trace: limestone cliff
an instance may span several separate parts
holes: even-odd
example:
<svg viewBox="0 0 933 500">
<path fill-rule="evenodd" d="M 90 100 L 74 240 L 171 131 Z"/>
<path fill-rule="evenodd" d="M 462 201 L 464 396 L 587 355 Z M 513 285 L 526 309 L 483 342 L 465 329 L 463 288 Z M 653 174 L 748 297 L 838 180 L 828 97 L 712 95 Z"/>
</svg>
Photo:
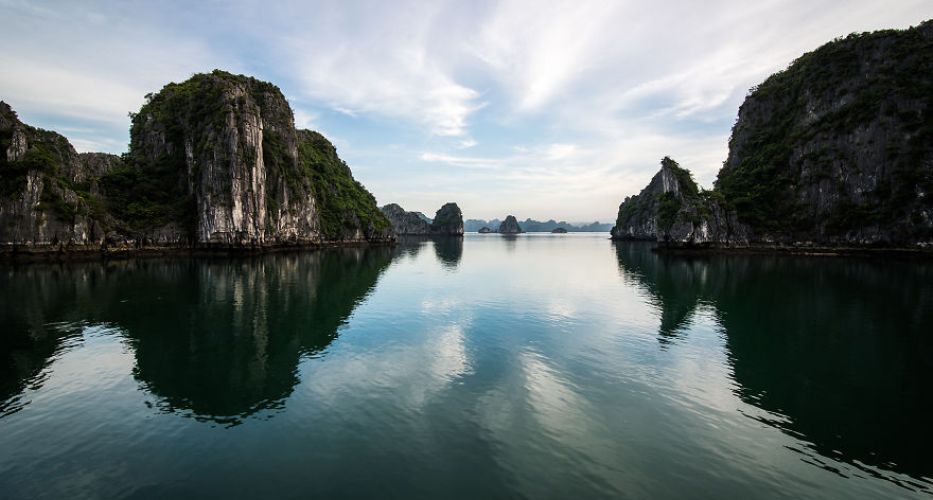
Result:
<svg viewBox="0 0 933 500">
<path fill-rule="evenodd" d="M 747 228 L 738 222 L 734 214 L 722 208 L 714 192 L 700 190 L 689 172 L 669 157 L 661 159 L 661 170 L 653 177 L 648 186 L 637 195 L 626 198 L 620 206 L 616 224 L 611 231 L 612 238 L 622 240 L 650 240 L 687 246 L 703 246 L 747 243 Z"/>
<path fill-rule="evenodd" d="M 6 104 L 0 105 L 0 130 L 2 194 L 0 201 L 0 241 L 6 248 L 33 249 L 55 245 L 75 247 L 117 247 L 248 248 L 352 242 L 384 242 L 395 238 L 387 218 L 379 211 L 371 194 L 355 179 L 330 142 L 317 132 L 295 129 L 292 110 L 277 86 L 248 77 L 218 71 L 196 75 L 184 82 L 167 84 L 159 93 L 146 95 L 147 102 L 132 118 L 130 149 L 122 158 L 99 154 L 78 155 L 62 136 L 23 125 Z"/>
<path fill-rule="evenodd" d="M 915 28 L 854 35 L 825 45 L 799 58 L 785 71 L 775 74 L 752 91 L 741 106 L 729 145 L 729 155 L 716 181 L 716 190 L 754 232 L 755 241 L 787 245 L 926 246 L 933 244 L 933 21 Z"/>
<path fill-rule="evenodd" d="M 431 225 L 421 217 L 418 212 L 409 212 L 404 210 L 400 205 L 392 203 L 384 206 L 381 209 L 392 225 L 396 234 L 401 235 L 427 235 L 431 233 Z"/>
<path fill-rule="evenodd" d="M 499 226 L 498 231 L 499 233 L 508 234 L 516 234 L 524 232 L 517 221 L 517 219 L 512 215 L 508 215 Z"/>
<path fill-rule="evenodd" d="M 0 243 L 3 247 L 18 246 L 44 246 L 56 248 L 72 245 L 85 245 L 98 241 L 104 237 L 110 221 L 103 213 L 99 198 L 99 178 L 121 162 L 118 156 L 99 154 L 78 154 L 68 141 L 59 134 L 23 124 L 8 104 L 0 101 Z"/>
<path fill-rule="evenodd" d="M 666 157 L 660 171 L 640 194 L 624 200 L 612 236 L 616 239 L 654 239 L 674 245 L 694 246 L 869 247 L 933 248 L 933 59 L 933 21 L 916 28 L 855 35 L 828 44 L 799 58 L 787 70 L 772 76 L 750 93 L 741 107 L 729 144 L 729 154 L 712 191 L 699 191 L 687 172 Z"/>
<path fill-rule="evenodd" d="M 448 202 L 438 209 L 430 226 L 432 234 L 462 236 L 464 233 L 464 224 L 461 210 L 456 203 Z"/>
<path fill-rule="evenodd" d="M 447 203 L 438 210 L 433 220 L 427 218 L 423 213 L 405 211 L 400 205 L 392 203 L 381 208 L 382 213 L 387 217 L 397 235 L 460 235 L 464 234 L 462 213 L 456 203 Z"/>
</svg>

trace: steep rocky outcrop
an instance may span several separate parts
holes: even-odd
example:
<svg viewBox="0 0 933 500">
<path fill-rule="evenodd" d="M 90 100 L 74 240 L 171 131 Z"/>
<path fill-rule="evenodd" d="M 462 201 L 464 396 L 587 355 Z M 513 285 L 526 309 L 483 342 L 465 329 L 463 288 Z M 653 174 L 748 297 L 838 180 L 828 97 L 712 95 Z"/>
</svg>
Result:
<svg viewBox="0 0 933 500">
<path fill-rule="evenodd" d="M 787 70 L 772 76 L 751 92 L 740 109 L 729 145 L 729 154 L 712 191 L 699 191 L 687 172 L 666 157 L 661 170 L 641 193 L 623 201 L 611 236 L 616 239 L 655 239 L 673 246 L 759 246 L 797 248 L 842 247 L 933 248 L 933 30 L 933 22 L 915 28 L 854 35 L 830 43 L 796 60 Z"/>
<path fill-rule="evenodd" d="M 611 231 L 612 238 L 619 240 L 655 240 L 669 244 L 688 246 L 704 246 L 734 244 L 744 244 L 748 242 L 747 228 L 738 221 L 733 213 L 722 208 L 715 192 L 700 190 L 689 172 L 669 157 L 661 159 L 661 169 L 638 195 L 626 198 L 620 206 L 616 224 Z"/>
<path fill-rule="evenodd" d="M 729 155 L 716 181 L 716 190 L 754 232 L 756 241 L 784 244 L 916 246 L 933 244 L 933 21 L 915 28 L 853 35 L 827 44 L 799 58 L 785 71 L 773 75 L 751 92 L 741 107 L 731 136 Z"/>
<path fill-rule="evenodd" d="M 430 226 L 432 234 L 439 235 L 449 235 L 462 236 L 464 233 L 464 224 L 461 210 L 456 203 L 448 202 L 437 211 Z"/>
<path fill-rule="evenodd" d="M 381 210 L 391 223 L 396 234 L 401 235 L 427 235 L 431 233 L 431 228 L 430 223 L 426 222 L 417 212 L 410 212 L 406 211 L 399 205 L 394 203 L 383 206 Z"/>
<path fill-rule="evenodd" d="M 121 163 L 119 157 L 101 154 L 91 155 L 79 155 L 67 140 L 57 133 L 36 128 L 23 124 L 8 104 L 0 101 L 0 243 L 4 246 L 45 246 L 53 248 L 91 244 L 102 239 L 112 222 L 103 212 L 99 197 L 99 179 Z"/>
<path fill-rule="evenodd" d="M 484 226 L 478 230 L 478 233 L 482 234 L 486 234 L 491 233 L 494 231 L 492 229 L 486 226 Z"/>
<path fill-rule="evenodd" d="M 512 215 L 508 215 L 503 221 L 498 228 L 498 232 L 504 234 L 516 234 L 524 232 L 520 226 L 516 218 Z"/>
<path fill-rule="evenodd" d="M 317 132 L 295 129 L 292 110 L 277 86 L 248 77 L 218 71 L 196 75 L 184 82 L 167 84 L 159 93 L 146 95 L 147 102 L 132 118 L 130 150 L 123 158 L 95 153 L 78 155 L 62 136 L 23 125 L 6 104 L 0 105 L 0 131 L 2 190 L 0 201 L 0 244 L 9 249 L 42 249 L 50 246 L 132 248 L 161 247 L 188 248 L 257 248 L 357 242 L 388 242 L 394 238 L 391 225 L 378 208 L 372 195 L 355 179 L 330 142 Z"/>
<path fill-rule="evenodd" d="M 438 210 L 434 219 L 428 219 L 423 213 L 405 211 L 400 205 L 392 203 L 381 208 L 382 213 L 387 217 L 396 235 L 460 235 L 464 233 L 462 214 L 456 203 L 447 203 Z"/>
</svg>

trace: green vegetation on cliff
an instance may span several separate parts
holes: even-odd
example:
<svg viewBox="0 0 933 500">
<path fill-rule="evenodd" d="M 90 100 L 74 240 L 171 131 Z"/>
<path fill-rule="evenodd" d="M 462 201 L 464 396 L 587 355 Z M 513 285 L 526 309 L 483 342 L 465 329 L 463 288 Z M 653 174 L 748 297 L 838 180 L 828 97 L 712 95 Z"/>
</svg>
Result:
<svg viewBox="0 0 933 500">
<path fill-rule="evenodd" d="M 699 194 L 699 188 L 695 181 L 691 172 L 687 169 L 683 168 L 674 160 L 667 156 L 665 156 L 661 161 L 662 168 L 667 167 L 672 171 L 677 181 L 680 191 L 686 196 L 695 196 Z"/>
<path fill-rule="evenodd" d="M 378 231 L 391 231 L 391 225 L 385 216 L 376 206 L 376 200 L 364 186 L 353 178 L 349 167 L 338 156 L 335 148 L 324 136 L 317 132 L 306 130 L 298 130 L 299 160 L 312 185 L 314 194 L 320 204 L 322 232 L 331 239 L 339 239 L 347 230 L 373 228 Z"/>
<path fill-rule="evenodd" d="M 658 201 L 658 225 L 660 230 L 669 230 L 673 225 L 682 206 L 682 200 L 678 198 L 674 192 L 666 192 L 661 194 L 657 195 Z"/>
<path fill-rule="evenodd" d="M 66 138 L 57 133 L 33 127 L 20 123 L 16 114 L 7 104 L 0 102 L 0 153 L 0 195 L 4 199 L 15 198 L 23 195 L 26 188 L 29 175 L 33 173 L 42 185 L 38 209 L 65 222 L 71 222 L 77 214 L 92 215 L 100 212 L 100 200 L 89 194 L 87 183 L 74 184 L 73 179 L 73 165 L 77 158 L 77 154 Z M 7 158 L 6 151 L 17 148 L 13 143 L 18 133 L 20 141 L 25 141 L 26 149 L 16 155 L 16 159 Z M 75 193 L 70 202 L 65 198 L 68 192 Z"/>
<path fill-rule="evenodd" d="M 36 141 L 20 160 L 7 161 L 5 156 L 0 157 L 1 166 L 0 171 L 0 195 L 9 196 L 21 193 L 26 187 L 28 171 L 36 171 L 46 173 L 54 176 L 62 160 L 56 160 L 57 152 L 54 147 L 54 141 L 40 140 Z M 0 151 L 6 151 L 10 146 L 12 131 L 8 131 L 0 136 Z M 45 135 L 41 129 L 31 129 L 36 136 Z"/>
<path fill-rule="evenodd" d="M 623 200 L 612 235 L 619 239 L 653 239 L 674 245 L 689 246 L 710 245 L 865 246 L 927 248 L 933 243 L 933 21 L 914 28 L 852 35 L 829 43 L 802 57 L 752 90 L 741 107 L 729 143 L 729 154 L 712 191 L 698 189 L 689 172 L 665 156 L 661 170 L 641 193 Z"/>
<path fill-rule="evenodd" d="M 177 164 L 169 157 L 163 157 L 158 161 L 145 161 L 145 167 L 127 161 L 102 177 L 101 182 L 106 195 L 106 208 L 116 219 L 126 224 L 126 229 L 137 232 L 155 229 L 170 223 L 177 223 L 188 231 L 192 233 L 196 208 L 193 196 L 186 192 L 185 186 L 179 182 Z"/>
<path fill-rule="evenodd" d="M 111 206 L 138 230 L 174 222 L 193 231 L 197 193 L 189 192 L 189 182 L 196 184 L 204 165 L 219 162 L 244 164 L 250 169 L 260 144 L 251 142 L 250 135 L 261 129 L 262 162 L 267 182 L 264 201 L 269 212 L 295 210 L 283 203 L 315 197 L 322 238 L 334 240 L 350 238 L 359 230 L 366 233 L 390 230 L 388 222 L 378 209 L 374 197 L 352 175 L 348 166 L 339 158 L 333 145 L 319 133 L 294 129 L 292 112 L 278 87 L 251 77 L 216 70 L 210 73 L 199 74 L 182 83 L 170 83 L 157 93 L 148 95 L 146 104 L 132 117 L 131 146 L 126 167 L 107 176 L 107 188 L 114 193 Z M 282 180 L 290 191 L 284 198 L 276 186 Z"/>
<path fill-rule="evenodd" d="M 211 154 L 221 139 L 220 131 L 224 128 L 229 111 L 236 113 L 243 102 L 242 97 L 232 102 L 224 95 L 231 87 L 239 85 L 260 96 L 267 92 L 281 93 L 276 86 L 251 77 L 215 70 L 210 73 L 196 74 L 184 82 L 167 84 L 158 93 L 146 95 L 146 102 L 137 113 L 131 113 L 130 145 L 129 152 L 124 155 L 124 165 L 105 175 L 102 182 L 107 195 L 107 209 L 118 219 L 124 222 L 131 231 L 144 231 L 175 223 L 193 235 L 196 205 L 194 193 L 189 192 L 187 177 L 196 178 L 199 173 L 199 162 L 193 162 L 194 169 L 189 173 L 188 155 Z M 153 134 L 159 135 L 159 140 L 153 141 Z"/>
<path fill-rule="evenodd" d="M 933 192 L 933 171 L 928 164 L 933 156 L 933 109 L 929 108 L 933 89 L 933 26 L 928 22 L 917 28 L 857 34 L 836 40 L 798 58 L 786 70 L 773 75 L 752 91 L 743 105 L 730 142 L 730 157 L 718 177 L 716 188 L 743 221 L 760 233 L 818 235 L 832 237 L 864 227 L 897 224 L 909 226 L 911 217 L 917 218 L 917 204 L 933 206 L 933 197 L 922 194 Z M 819 184 L 819 194 L 807 192 Z"/>
<path fill-rule="evenodd" d="M 122 158 L 100 154 L 78 154 L 63 136 L 23 125 L 6 103 L 0 103 L 0 202 L 5 204 L 0 216 L 0 241 L 27 245 L 96 244 L 105 240 L 120 244 L 184 246 L 249 247 L 316 244 L 329 241 L 385 241 L 394 238 L 389 222 L 378 208 L 373 196 L 356 180 L 331 143 L 319 133 L 295 129 L 293 112 L 277 86 L 245 76 L 218 71 L 195 75 L 182 83 L 170 83 L 157 93 L 149 94 L 138 113 L 132 113 L 129 150 Z M 28 179 L 40 181 L 26 191 Z"/>
</svg>

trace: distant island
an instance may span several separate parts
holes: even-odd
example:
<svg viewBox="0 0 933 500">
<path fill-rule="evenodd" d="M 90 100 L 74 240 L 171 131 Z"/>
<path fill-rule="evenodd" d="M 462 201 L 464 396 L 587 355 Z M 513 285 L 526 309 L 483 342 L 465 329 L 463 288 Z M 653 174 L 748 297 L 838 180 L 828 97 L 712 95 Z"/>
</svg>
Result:
<svg viewBox="0 0 933 500">
<path fill-rule="evenodd" d="M 413 235 L 426 236 L 430 235 L 459 236 L 464 235 L 464 224 L 461 210 L 456 203 L 450 202 L 442 206 L 436 213 L 434 219 L 429 219 L 420 212 L 406 212 L 399 204 L 388 204 L 380 209 L 386 216 L 392 225 L 396 235 Z"/>
<path fill-rule="evenodd" d="M 121 156 L 98 153 L 79 154 L 62 135 L 23 124 L 9 105 L 0 101 L 0 250 L 1 254 L 95 252 L 132 252 L 144 250 L 254 250 L 266 248 L 392 242 L 396 238 L 392 226 L 377 206 L 374 197 L 355 179 L 330 142 L 318 132 L 296 129 L 291 107 L 277 86 L 246 76 L 215 70 L 179 83 L 170 83 L 157 93 L 146 95 L 146 103 L 132 116 L 129 151 Z"/>
<path fill-rule="evenodd" d="M 526 232 L 520 225 L 517 220 L 513 215 L 508 215 L 500 224 L 497 232 L 503 234 L 518 234 Z"/>
<path fill-rule="evenodd" d="M 833 41 L 797 59 L 788 69 L 774 75 L 750 92 L 740 109 L 729 143 L 729 153 L 712 190 L 699 189 L 688 170 L 669 157 L 662 158 L 660 170 L 641 193 L 626 198 L 619 208 L 617 220 L 611 232 L 613 239 L 655 240 L 664 248 L 738 248 L 784 250 L 809 250 L 880 249 L 933 250 L 933 23 L 928 21 L 915 28 L 860 34 Z"/>
<path fill-rule="evenodd" d="M 572 224 L 565 221 L 556 221 L 552 219 L 544 222 L 539 221 L 528 218 L 524 221 L 519 222 L 519 224 L 525 232 L 551 232 L 558 227 L 563 228 L 570 232 L 609 232 L 614 225 L 611 223 L 607 223 L 595 222 L 587 224 Z M 483 227 L 496 228 L 503 222 L 499 219 L 484 220 L 482 219 L 468 219 L 464 221 L 464 230 L 467 232 L 479 232 Z"/>
</svg>

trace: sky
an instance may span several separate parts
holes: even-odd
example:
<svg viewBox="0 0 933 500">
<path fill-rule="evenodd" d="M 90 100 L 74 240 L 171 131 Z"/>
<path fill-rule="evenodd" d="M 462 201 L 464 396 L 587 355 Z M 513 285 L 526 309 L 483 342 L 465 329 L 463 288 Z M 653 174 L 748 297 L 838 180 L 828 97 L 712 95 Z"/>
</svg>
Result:
<svg viewBox="0 0 933 500">
<path fill-rule="evenodd" d="M 297 127 L 318 130 L 332 141 L 357 178 L 373 193 L 380 205 L 393 202 L 431 215 L 446 201 L 457 201 L 467 218 L 515 217 L 576 222 L 613 221 L 622 198 L 639 192 L 659 169 L 659 160 L 667 154 L 692 171 L 700 185 L 710 188 L 728 152 L 728 137 L 747 91 L 806 52 L 847 33 L 913 26 L 933 17 L 933 1 L 923 0 L 595 1 L 307 1 L 36 1 L 0 0 L 0 98 L 10 104 L 25 123 L 63 133 L 79 151 L 125 152 L 128 142 L 129 112 L 139 110 L 145 94 L 215 68 L 253 76 L 279 85 L 294 110 Z"/>
</svg>

